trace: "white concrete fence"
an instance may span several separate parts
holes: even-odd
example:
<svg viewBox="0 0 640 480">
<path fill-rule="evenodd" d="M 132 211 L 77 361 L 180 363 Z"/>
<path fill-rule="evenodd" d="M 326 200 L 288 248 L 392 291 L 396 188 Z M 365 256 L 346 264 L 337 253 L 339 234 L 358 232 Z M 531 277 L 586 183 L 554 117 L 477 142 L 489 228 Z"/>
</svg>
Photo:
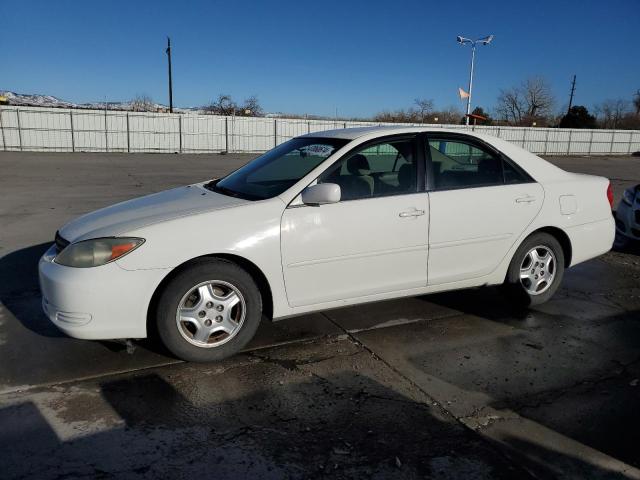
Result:
<svg viewBox="0 0 640 480">
<path fill-rule="evenodd" d="M 265 151 L 295 136 L 330 129 L 387 124 L 372 122 L 352 122 L 275 118 L 133 112 L 0 106 L 0 151 L 111 152 L 168 152 L 172 153 L 251 152 Z M 576 154 L 581 155 L 625 154 L 640 151 L 640 130 L 592 130 L 526 127 L 476 126 L 475 130 L 502 138 L 537 154 L 560 155 Z M 469 127 L 458 125 L 429 125 L 440 128 L 464 129 Z M 417 124 L 388 124 L 393 125 L 421 125 Z"/>
</svg>

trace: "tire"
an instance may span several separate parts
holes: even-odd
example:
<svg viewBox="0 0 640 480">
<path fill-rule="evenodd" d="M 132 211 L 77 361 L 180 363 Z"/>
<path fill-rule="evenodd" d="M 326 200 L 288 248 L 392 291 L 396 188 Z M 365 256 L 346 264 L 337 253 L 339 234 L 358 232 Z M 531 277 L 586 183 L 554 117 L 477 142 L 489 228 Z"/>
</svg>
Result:
<svg viewBox="0 0 640 480">
<path fill-rule="evenodd" d="M 562 281 L 565 268 L 565 261 L 563 249 L 557 239 L 552 235 L 540 232 L 532 234 L 524 240 L 515 253 L 508 269 L 506 281 L 507 290 L 510 298 L 518 305 L 527 307 L 541 304 L 549 300 L 556 292 Z M 545 269 L 552 264 L 553 268 Z M 525 278 L 521 278 L 521 270 L 522 276 L 527 275 Z M 549 262 L 547 254 L 551 257 Z M 531 254 L 535 249 L 535 255 Z M 525 272 L 524 267 L 528 267 Z"/>
<path fill-rule="evenodd" d="M 260 292 L 251 276 L 244 270 L 230 261 L 219 259 L 208 259 L 197 262 L 171 279 L 160 295 L 155 310 L 156 329 L 159 339 L 172 354 L 183 360 L 195 362 L 205 362 L 218 361 L 233 355 L 242 349 L 253 337 L 260 323 L 262 315 L 262 301 Z"/>
</svg>

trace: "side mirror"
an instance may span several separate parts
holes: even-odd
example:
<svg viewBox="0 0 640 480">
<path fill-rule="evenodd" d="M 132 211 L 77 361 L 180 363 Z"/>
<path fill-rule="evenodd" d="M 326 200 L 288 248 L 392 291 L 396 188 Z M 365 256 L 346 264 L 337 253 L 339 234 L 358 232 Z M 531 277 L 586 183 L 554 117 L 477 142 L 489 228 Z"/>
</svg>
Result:
<svg viewBox="0 0 640 480">
<path fill-rule="evenodd" d="M 302 192 L 301 197 L 302 202 L 307 205 L 320 205 L 340 202 L 341 197 L 341 191 L 339 185 L 332 183 L 322 183 L 305 188 Z"/>
</svg>

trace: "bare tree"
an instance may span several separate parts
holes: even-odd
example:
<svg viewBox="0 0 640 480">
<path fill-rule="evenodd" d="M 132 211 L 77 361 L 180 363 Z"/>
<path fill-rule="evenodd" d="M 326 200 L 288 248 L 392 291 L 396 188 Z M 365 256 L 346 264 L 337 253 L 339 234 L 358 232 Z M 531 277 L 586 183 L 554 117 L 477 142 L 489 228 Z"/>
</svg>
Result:
<svg viewBox="0 0 640 480">
<path fill-rule="evenodd" d="M 204 108 L 205 112 L 214 114 L 227 116 L 231 115 L 244 116 L 260 116 L 264 113 L 257 96 L 253 95 L 244 100 L 243 104 L 239 105 L 229 94 L 220 94 L 214 102 Z"/>
<path fill-rule="evenodd" d="M 551 92 L 551 89 L 545 80 L 540 77 L 526 79 L 522 87 L 524 99 L 527 107 L 527 116 L 532 118 L 545 116 L 551 114 L 553 106 L 555 101 Z"/>
<path fill-rule="evenodd" d="M 634 95 L 633 103 L 634 105 L 636 115 L 640 115 L 640 89 L 638 89 Z"/>
<path fill-rule="evenodd" d="M 228 116 L 237 113 L 238 107 L 236 103 L 229 94 L 219 94 L 216 100 L 206 107 L 205 106 L 205 111 L 215 114 Z"/>
<path fill-rule="evenodd" d="M 131 110 L 138 112 L 150 112 L 155 110 L 155 105 L 153 101 L 150 96 L 143 94 L 138 94 L 131 102 Z"/>
<path fill-rule="evenodd" d="M 433 112 L 432 115 L 429 119 L 429 123 L 450 124 L 459 124 L 464 118 L 462 111 L 458 107 L 454 106 L 449 106 L 447 108 Z"/>
<path fill-rule="evenodd" d="M 245 100 L 241 108 L 243 115 L 250 116 L 262 116 L 264 112 L 262 108 L 256 95 L 252 95 Z"/>
<path fill-rule="evenodd" d="M 518 125 L 522 124 L 523 119 L 526 111 L 526 106 L 523 97 L 519 88 L 512 88 L 505 90 L 501 90 L 497 101 L 496 112 L 498 116 L 507 122 Z"/>
<path fill-rule="evenodd" d="M 386 111 L 380 112 L 375 115 L 373 119 L 374 121 L 392 123 L 411 123 L 416 121 L 415 115 L 415 111 L 411 109 L 408 110 L 400 109 L 395 111 Z"/>
<path fill-rule="evenodd" d="M 622 99 L 610 99 L 604 101 L 595 107 L 596 115 L 601 128 L 609 129 L 613 129 L 617 128 L 620 121 L 628 112 L 629 108 L 628 102 Z"/>
<path fill-rule="evenodd" d="M 416 98 L 414 101 L 415 108 L 415 112 L 416 120 L 422 123 L 428 122 L 428 118 L 432 112 L 434 108 L 434 103 L 432 99 L 426 99 Z"/>
<path fill-rule="evenodd" d="M 534 77 L 526 80 L 519 86 L 508 89 L 501 90 L 497 103 L 496 110 L 499 116 L 506 121 L 518 125 L 522 125 L 539 119 L 543 119 L 551 115 L 554 103 L 554 99 L 548 84 L 542 77 Z"/>
</svg>

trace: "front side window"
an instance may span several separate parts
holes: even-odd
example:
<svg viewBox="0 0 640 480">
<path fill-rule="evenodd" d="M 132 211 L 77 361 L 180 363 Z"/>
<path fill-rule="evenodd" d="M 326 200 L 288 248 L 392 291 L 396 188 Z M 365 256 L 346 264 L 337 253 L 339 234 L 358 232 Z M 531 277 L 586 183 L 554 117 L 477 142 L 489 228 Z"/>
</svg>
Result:
<svg viewBox="0 0 640 480">
<path fill-rule="evenodd" d="M 354 150 L 324 172 L 318 179 L 318 183 L 337 183 L 341 188 L 341 200 L 352 200 L 410 193 L 416 192 L 416 185 L 417 173 L 413 138 L 372 144 Z"/>
<path fill-rule="evenodd" d="M 214 191 L 224 194 L 252 200 L 260 200 L 270 198 L 282 193 L 323 162 L 336 151 L 348 143 L 349 140 L 329 138 L 313 138 L 303 137 L 290 140 L 265 153 L 239 169 L 220 180 L 211 184 L 207 187 Z"/>
<path fill-rule="evenodd" d="M 499 156 L 474 144 L 458 139 L 446 139 L 430 138 L 428 144 L 433 170 L 433 181 L 435 189 L 471 188 L 475 187 L 501 185 L 515 183 L 521 183 L 527 181 L 526 177 L 517 169 Z"/>
</svg>

